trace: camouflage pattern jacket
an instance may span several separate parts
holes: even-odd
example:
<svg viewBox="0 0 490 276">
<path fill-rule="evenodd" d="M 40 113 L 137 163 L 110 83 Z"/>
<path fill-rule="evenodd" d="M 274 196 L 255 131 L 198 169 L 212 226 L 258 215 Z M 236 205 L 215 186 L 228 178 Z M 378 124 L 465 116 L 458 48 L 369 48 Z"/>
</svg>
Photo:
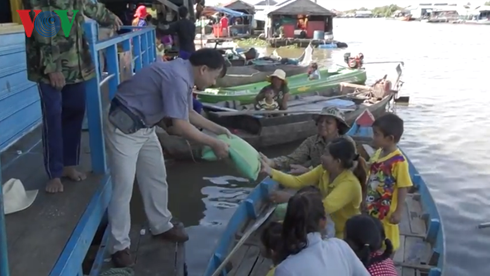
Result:
<svg viewBox="0 0 490 276">
<path fill-rule="evenodd" d="M 99 3 L 95 3 L 90 0 L 23 0 L 24 8 L 30 10 L 39 10 L 46 12 L 57 10 L 68 10 L 68 15 L 71 23 L 73 14 L 72 10 L 78 10 L 69 37 L 65 37 L 62 29 L 53 37 L 43 37 L 34 29 L 30 38 L 26 38 L 26 47 L 28 79 L 34 82 L 42 82 L 49 83 L 48 73 L 62 72 L 65 78 L 66 84 L 72 84 L 89 80 L 95 76 L 95 71 L 90 52 L 88 43 L 84 36 L 84 15 L 95 20 L 101 25 L 110 26 L 115 22 L 116 16 Z"/>
<path fill-rule="evenodd" d="M 329 142 L 324 140 L 320 135 L 315 135 L 308 138 L 294 151 L 290 154 L 286 156 L 282 156 L 271 159 L 275 164 L 275 168 L 281 170 L 289 170 L 291 164 L 297 165 L 301 165 L 307 167 L 315 167 L 321 164 L 321 157 L 327 149 Z M 354 141 L 351 137 L 346 135 L 341 136 L 348 139 L 355 145 Z"/>
</svg>

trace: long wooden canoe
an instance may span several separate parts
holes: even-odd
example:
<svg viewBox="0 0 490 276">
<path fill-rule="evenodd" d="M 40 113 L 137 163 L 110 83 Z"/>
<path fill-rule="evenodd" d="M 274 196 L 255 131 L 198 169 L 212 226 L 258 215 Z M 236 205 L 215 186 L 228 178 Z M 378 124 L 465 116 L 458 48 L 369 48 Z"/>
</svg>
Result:
<svg viewBox="0 0 490 276">
<path fill-rule="evenodd" d="M 298 95 L 315 92 L 321 92 L 336 88 L 341 82 L 345 82 L 359 84 L 364 84 L 367 78 L 365 69 L 351 69 L 344 67 L 340 67 L 337 69 L 320 69 L 321 79 L 315 80 L 309 80 L 306 73 L 287 77 L 289 89 L 291 95 Z M 203 91 L 198 91 L 194 93 L 198 95 L 199 100 L 205 103 L 216 103 L 226 101 L 239 101 L 243 104 L 249 104 L 253 102 L 256 96 L 262 88 L 269 84 L 264 78 L 264 81 L 244 85 L 225 88 L 210 88 Z"/>
<path fill-rule="evenodd" d="M 215 86 L 221 88 L 240 86 L 258 82 L 264 81 L 268 75 L 272 74 L 276 69 L 281 69 L 285 71 L 287 76 L 292 76 L 300 74 L 306 73 L 308 69 L 308 66 L 297 65 L 279 64 L 272 64 L 268 65 L 260 65 L 238 66 L 233 66 L 228 68 L 226 76 L 220 79 L 218 78 Z"/>
<path fill-rule="evenodd" d="M 292 59 L 284 58 L 280 57 L 275 51 L 270 57 L 263 57 L 253 60 L 251 65 L 246 65 L 244 60 L 244 65 L 240 66 L 230 66 L 227 70 L 227 74 L 222 78 L 217 80 L 215 87 L 222 88 L 238 86 L 264 81 L 268 75 L 272 74 L 275 70 L 280 69 L 285 71 L 287 76 L 294 76 L 294 75 L 306 73 L 312 60 L 313 48 L 308 49 L 307 47 L 300 57 Z"/>
<path fill-rule="evenodd" d="M 213 121 L 228 128 L 234 133 L 258 149 L 266 147 L 284 144 L 304 139 L 317 133 L 317 128 L 312 117 L 312 112 L 308 112 L 308 108 L 317 114 L 325 104 L 329 102 L 328 97 L 320 95 L 301 97 L 299 99 L 290 101 L 290 105 L 297 105 L 287 110 L 295 111 L 293 110 L 303 109 L 304 113 L 290 114 L 286 116 L 274 117 L 268 117 L 257 115 L 242 115 L 225 117 L 221 117 L 213 112 L 220 111 L 237 110 L 235 109 L 204 105 L 208 112 L 208 119 Z M 178 160 L 199 159 L 201 154 L 202 145 L 187 140 L 179 136 L 171 135 L 161 129 L 157 129 L 157 134 L 163 149 L 168 156 Z M 377 117 L 385 113 L 389 104 L 394 97 L 394 93 L 388 95 L 380 101 L 371 104 L 363 103 L 353 107 L 356 109 L 345 110 L 347 123 L 352 124 L 357 116 L 362 113 L 363 110 L 368 109 Z M 340 93 L 333 93 L 327 95 L 340 95 Z M 305 101 L 304 105 L 300 104 Z"/>
<path fill-rule="evenodd" d="M 410 161 L 410 175 L 414 185 L 405 202 L 405 209 L 400 226 L 400 249 L 395 253 L 394 260 L 398 275 L 420 275 L 439 276 L 443 273 L 445 261 L 445 246 L 443 229 L 437 207 L 426 184 Z M 238 207 L 229 221 L 225 230 L 219 239 L 207 266 L 204 276 L 212 276 L 228 255 L 235 249 L 235 254 L 229 256 L 231 265 L 226 267 L 230 270 L 219 275 L 233 276 L 238 275 L 265 275 L 271 268 L 272 264 L 270 260 L 263 258 L 260 254 L 260 238 L 261 232 L 269 221 L 273 220 L 274 216 L 268 219 L 258 230 L 253 232 L 242 245 L 235 248 L 236 244 L 245 234 L 249 234 L 252 225 L 256 225 L 258 220 L 263 218 L 273 205 L 268 199 L 270 192 L 279 185 L 270 178 L 265 178 Z M 355 123 L 350 133 L 358 145 L 359 152 L 366 158 L 374 151 L 370 145 L 372 129 L 368 127 L 361 127 Z"/>
</svg>

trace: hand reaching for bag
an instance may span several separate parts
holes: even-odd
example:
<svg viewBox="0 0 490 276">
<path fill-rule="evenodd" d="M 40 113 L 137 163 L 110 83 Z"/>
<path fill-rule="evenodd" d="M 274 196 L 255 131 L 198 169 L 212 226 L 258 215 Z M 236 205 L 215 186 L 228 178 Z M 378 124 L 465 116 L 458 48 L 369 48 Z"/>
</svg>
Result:
<svg viewBox="0 0 490 276">
<path fill-rule="evenodd" d="M 267 161 L 268 160 L 266 156 L 260 153 L 259 160 L 261 163 L 261 172 L 267 174 L 267 175 L 271 175 L 272 171 L 272 169 L 270 165 L 269 165 Z M 263 158 L 264 157 L 266 158 Z"/>
</svg>

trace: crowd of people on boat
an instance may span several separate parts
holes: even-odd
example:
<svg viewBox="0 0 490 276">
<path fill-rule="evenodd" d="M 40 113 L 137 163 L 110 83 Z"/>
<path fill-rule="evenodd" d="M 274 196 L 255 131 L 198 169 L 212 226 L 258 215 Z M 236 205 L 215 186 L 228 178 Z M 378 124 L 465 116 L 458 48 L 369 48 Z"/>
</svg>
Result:
<svg viewBox="0 0 490 276">
<path fill-rule="evenodd" d="M 270 224 L 263 235 L 265 255 L 270 257 L 276 266 L 274 275 L 319 275 L 326 272 L 338 275 L 396 275 L 390 258 L 399 246 L 399 223 L 401 218 L 408 189 L 411 185 L 407 161 L 397 146 L 403 132 L 403 121 L 394 114 L 383 115 L 374 122 L 374 144 L 379 150 L 371 157 L 369 166 L 357 152 L 355 144 L 346 134 L 349 127 L 342 112 L 335 108 L 327 108 L 314 118 L 318 128 L 318 134 L 307 139 L 290 155 L 271 159 L 261 155 L 262 171 L 284 186 L 300 190 L 294 195 L 278 190 L 270 195 L 274 203 L 289 203 L 283 222 Z M 210 147 L 220 159 L 229 157 L 229 144 L 199 130 L 203 129 L 217 135 L 232 135 L 228 129 L 207 119 L 193 109 L 193 87 L 204 89 L 215 84 L 216 79 L 226 75 L 226 61 L 218 50 L 206 48 L 197 51 L 191 46 L 181 58 L 168 62 L 155 62 L 135 73 L 131 78 L 120 84 L 105 117 L 104 132 L 112 181 L 112 192 L 108 212 L 112 259 L 116 267 L 128 267 L 135 264 L 129 249 L 131 242 L 129 236 L 131 226 L 130 205 L 135 177 L 139 186 L 151 233 L 154 237 L 183 243 L 189 238 L 181 224 L 171 222 L 172 215 L 168 208 L 168 187 L 163 152 L 155 132 L 157 125 L 166 128 L 170 124 L 176 134 Z M 87 176 L 75 168 L 79 164 L 82 121 L 85 113 L 85 83 L 96 75 L 83 30 L 84 17 L 78 15 L 75 22 L 77 35 L 66 37 L 59 32 L 54 39 L 48 39 L 34 32 L 31 38 L 27 38 L 28 79 L 38 83 L 43 114 L 43 141 L 46 171 L 50 177 L 45 190 L 51 193 L 63 192 L 62 176 L 79 182 Z M 123 23 L 100 3 L 71 1 L 59 8 L 80 10 L 103 25 L 119 28 Z M 281 109 L 286 110 L 289 97 L 286 74 L 278 70 L 270 76 L 270 84 L 261 92 L 268 105 L 272 94 Z M 183 34 L 188 28 L 185 22 L 169 31 Z M 328 227 L 334 229 L 330 239 L 323 239 L 324 231 Z M 182 8 L 180 15 L 184 19 L 186 15 Z M 292 170 L 289 175 L 280 170 Z"/>
<path fill-rule="evenodd" d="M 294 194 L 289 190 L 281 190 L 273 191 L 270 196 L 271 201 L 276 204 L 287 203 L 287 212 L 282 222 L 273 222 L 267 225 L 262 234 L 263 254 L 265 258 L 270 258 L 275 266 L 267 275 L 319 275 L 326 272 L 336 275 L 397 275 L 392 258 L 400 246 L 398 225 L 401 219 L 408 190 L 412 185 L 409 174 L 407 160 L 397 146 L 403 132 L 403 121 L 396 115 L 389 113 L 375 120 L 373 124 L 373 143 L 378 150 L 371 156 L 368 163 L 357 151 L 355 141 L 345 134 L 349 128 L 341 111 L 336 108 L 324 108 L 321 114 L 314 116 L 318 129 L 318 134 L 307 139 L 290 155 L 270 159 L 261 154 L 262 171 L 284 187 L 298 191 Z M 328 232 L 329 226 L 334 228 L 334 237 Z"/>
</svg>

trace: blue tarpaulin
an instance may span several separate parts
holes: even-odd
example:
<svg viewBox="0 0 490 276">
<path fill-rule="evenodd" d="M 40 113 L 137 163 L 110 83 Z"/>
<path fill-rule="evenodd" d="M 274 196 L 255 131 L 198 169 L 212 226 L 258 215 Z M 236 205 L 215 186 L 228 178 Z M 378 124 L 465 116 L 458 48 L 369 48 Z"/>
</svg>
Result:
<svg viewBox="0 0 490 276">
<path fill-rule="evenodd" d="M 203 15 L 211 13 L 221 13 L 235 17 L 240 17 L 251 16 L 251 15 L 237 11 L 223 7 L 218 7 L 206 6 L 203 11 Z"/>
</svg>

